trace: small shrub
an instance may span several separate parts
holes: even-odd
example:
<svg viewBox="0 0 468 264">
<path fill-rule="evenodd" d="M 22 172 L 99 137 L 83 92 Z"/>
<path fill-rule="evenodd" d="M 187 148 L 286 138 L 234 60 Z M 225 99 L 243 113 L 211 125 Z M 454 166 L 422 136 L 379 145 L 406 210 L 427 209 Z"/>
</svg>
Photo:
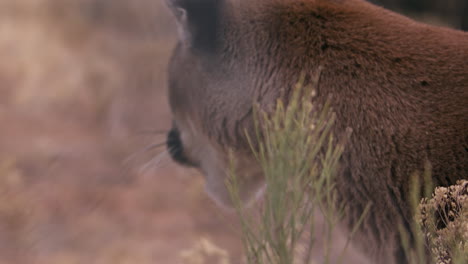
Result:
<svg viewBox="0 0 468 264">
<path fill-rule="evenodd" d="M 313 88 L 318 84 L 319 72 L 311 86 L 303 86 L 303 78 L 294 89 L 288 102 L 277 101 L 276 106 L 271 113 L 265 113 L 257 108 L 255 112 L 256 144 L 250 139 L 253 154 L 260 165 L 265 176 L 266 188 L 262 202 L 257 204 L 258 208 L 244 208 L 241 201 L 234 171 L 229 179 L 228 186 L 241 222 L 244 248 L 246 253 L 247 263 L 256 264 L 266 263 L 271 264 L 313 263 L 311 253 L 317 239 L 314 220 L 317 210 L 322 213 L 325 220 L 324 241 L 325 245 L 324 262 L 330 263 L 332 236 L 333 231 L 342 218 L 344 205 L 337 202 L 334 179 L 337 171 L 339 160 L 343 151 L 346 138 L 337 140 L 331 132 L 334 121 L 334 114 L 327 103 L 318 110 L 312 102 L 315 92 Z"/>
<path fill-rule="evenodd" d="M 419 210 L 416 219 L 422 229 L 423 234 L 428 244 L 433 261 L 438 264 L 468 263 L 468 180 L 463 180 L 452 186 L 448 187 L 437 187 L 431 199 L 423 198 L 419 206 Z"/>
</svg>

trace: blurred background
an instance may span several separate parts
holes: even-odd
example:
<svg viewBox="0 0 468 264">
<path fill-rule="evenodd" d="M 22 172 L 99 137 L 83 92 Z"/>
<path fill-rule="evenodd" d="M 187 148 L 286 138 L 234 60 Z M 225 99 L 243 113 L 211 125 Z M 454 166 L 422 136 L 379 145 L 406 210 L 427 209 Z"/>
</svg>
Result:
<svg viewBox="0 0 468 264">
<path fill-rule="evenodd" d="M 234 214 L 219 209 L 203 194 L 203 180 L 196 172 L 179 167 L 171 162 L 164 148 L 145 150 L 148 145 L 165 142 L 165 133 L 170 128 L 170 116 L 166 98 L 166 66 L 175 38 L 174 24 L 162 0 L 0 0 L 0 263 L 45 263 L 49 264 L 96 263 L 161 263 L 165 264 L 240 263 L 241 249 Z M 468 29 L 467 0 L 380 0 L 379 4 L 436 24 Z"/>
<path fill-rule="evenodd" d="M 418 20 L 433 24 L 447 26 L 459 29 L 468 30 L 468 0 L 369 0 L 371 2 L 403 14 L 413 17 Z"/>
</svg>

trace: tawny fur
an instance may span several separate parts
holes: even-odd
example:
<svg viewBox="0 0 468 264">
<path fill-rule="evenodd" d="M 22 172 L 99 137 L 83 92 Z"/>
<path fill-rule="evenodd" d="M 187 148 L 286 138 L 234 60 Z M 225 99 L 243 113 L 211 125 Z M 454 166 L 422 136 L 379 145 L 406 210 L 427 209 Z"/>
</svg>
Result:
<svg viewBox="0 0 468 264">
<path fill-rule="evenodd" d="M 354 131 L 343 155 L 337 186 L 342 200 L 347 203 L 346 222 L 353 227 L 369 201 L 373 203 L 369 216 L 363 224 L 357 240 L 376 263 L 405 263 L 397 226 L 408 226 L 412 218 L 408 197 L 410 176 L 416 172 L 423 172 L 426 163 L 431 165 L 434 184 L 448 186 L 460 179 L 468 179 L 468 33 L 419 23 L 361 0 L 260 0 L 248 1 L 196 0 L 168 0 L 177 17 L 182 36 L 171 60 L 169 91 L 176 129 L 180 132 L 184 155 L 206 175 L 208 192 L 223 204 L 229 204 L 229 197 L 224 184 L 228 156 L 225 149 L 232 148 L 241 160 L 238 170 L 243 175 L 246 200 L 262 185 L 262 176 L 249 153 L 244 131 L 252 128 L 252 106 L 255 101 L 266 108 L 280 97 L 286 98 L 302 73 L 312 75 L 322 68 L 315 104 L 319 105 L 329 98 L 337 119 L 334 132 L 339 137 L 348 127 Z"/>
</svg>

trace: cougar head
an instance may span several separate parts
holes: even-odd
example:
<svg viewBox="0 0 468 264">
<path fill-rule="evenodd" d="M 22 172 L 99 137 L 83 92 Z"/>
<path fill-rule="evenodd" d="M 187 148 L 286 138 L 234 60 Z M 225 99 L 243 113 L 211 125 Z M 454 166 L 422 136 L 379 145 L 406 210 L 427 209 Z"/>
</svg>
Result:
<svg viewBox="0 0 468 264">
<path fill-rule="evenodd" d="M 246 140 L 245 133 L 251 123 L 252 105 L 254 101 L 254 89 L 248 77 L 252 75 L 244 67 L 241 57 L 243 51 L 238 49 L 240 45 L 237 38 L 241 36 L 231 24 L 235 14 L 228 12 L 228 2 L 220 0 L 165 0 L 176 18 L 179 37 L 169 64 L 169 101 L 173 116 L 173 126 L 167 137 L 167 148 L 174 161 L 184 165 L 197 168 L 204 175 L 208 194 L 223 206 L 231 207 L 230 197 L 226 184 L 226 179 L 233 170 L 238 180 L 241 199 L 246 202 L 251 201 L 263 186 L 263 177 L 260 169 L 255 163 Z"/>
</svg>

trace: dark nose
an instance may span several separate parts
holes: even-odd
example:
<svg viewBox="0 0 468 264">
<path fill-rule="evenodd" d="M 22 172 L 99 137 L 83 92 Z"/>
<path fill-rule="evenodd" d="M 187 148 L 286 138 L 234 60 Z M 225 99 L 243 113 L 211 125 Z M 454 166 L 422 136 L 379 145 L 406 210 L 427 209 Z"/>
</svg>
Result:
<svg viewBox="0 0 468 264">
<path fill-rule="evenodd" d="M 175 128 L 174 128 L 169 131 L 169 132 L 167 136 L 167 140 L 166 142 L 168 151 L 172 159 L 180 164 L 187 166 L 194 166 L 193 162 L 192 162 L 185 156 L 184 152 L 184 148 L 181 140 L 179 131 Z"/>
</svg>

